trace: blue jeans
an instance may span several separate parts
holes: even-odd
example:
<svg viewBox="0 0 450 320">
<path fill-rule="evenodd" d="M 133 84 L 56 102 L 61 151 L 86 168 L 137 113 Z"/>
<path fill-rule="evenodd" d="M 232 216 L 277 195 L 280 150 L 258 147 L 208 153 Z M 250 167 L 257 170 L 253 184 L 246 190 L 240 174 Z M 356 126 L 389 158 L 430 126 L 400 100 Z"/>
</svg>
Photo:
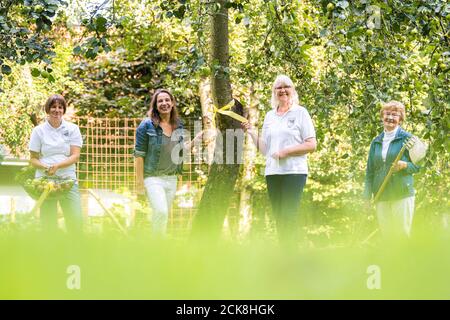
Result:
<svg viewBox="0 0 450 320">
<path fill-rule="evenodd" d="M 83 219 L 82 215 L 80 194 L 78 189 L 78 185 L 75 184 L 68 192 L 55 199 L 48 199 L 43 202 L 40 213 L 40 221 L 44 231 L 57 231 L 57 202 L 59 202 L 63 212 L 67 230 L 69 234 L 82 234 Z"/>
<path fill-rule="evenodd" d="M 307 175 L 305 174 L 287 174 L 285 175 L 270 175 L 266 176 L 267 187 L 272 209 L 276 221 L 277 233 L 281 244 L 293 244 L 297 241 L 298 217 L 300 202 L 304 187 L 306 183 Z"/>
</svg>

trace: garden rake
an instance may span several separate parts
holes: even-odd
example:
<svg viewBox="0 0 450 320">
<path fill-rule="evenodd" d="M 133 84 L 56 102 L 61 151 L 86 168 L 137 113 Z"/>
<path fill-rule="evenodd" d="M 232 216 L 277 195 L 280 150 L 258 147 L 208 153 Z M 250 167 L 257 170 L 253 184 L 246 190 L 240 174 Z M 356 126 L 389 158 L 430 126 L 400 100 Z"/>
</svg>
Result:
<svg viewBox="0 0 450 320">
<path fill-rule="evenodd" d="M 376 203 L 381 195 L 384 191 L 389 180 L 394 172 L 394 168 L 403 155 L 406 150 L 408 150 L 411 159 L 414 164 L 418 164 L 425 157 L 428 146 L 415 136 L 410 137 L 402 147 L 400 151 L 397 156 L 393 162 L 376 195 L 374 198 L 373 202 Z"/>
<path fill-rule="evenodd" d="M 388 182 L 392 175 L 394 171 L 395 166 L 401 158 L 406 150 L 408 150 L 411 159 L 414 164 L 419 164 L 425 157 L 428 146 L 418 138 L 415 136 L 411 136 L 405 143 L 402 147 L 400 151 L 393 162 L 389 170 L 373 200 L 373 203 L 376 203 L 381 195 L 384 191 Z M 377 227 L 373 232 L 371 232 L 367 238 L 362 242 L 363 245 L 367 244 L 370 239 L 379 231 Z"/>
</svg>

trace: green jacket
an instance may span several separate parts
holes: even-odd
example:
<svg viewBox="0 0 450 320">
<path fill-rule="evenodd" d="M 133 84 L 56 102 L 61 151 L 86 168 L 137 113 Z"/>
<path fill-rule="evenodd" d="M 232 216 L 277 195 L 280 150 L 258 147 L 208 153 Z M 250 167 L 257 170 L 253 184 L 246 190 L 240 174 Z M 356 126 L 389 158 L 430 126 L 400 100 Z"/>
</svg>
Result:
<svg viewBox="0 0 450 320">
<path fill-rule="evenodd" d="M 382 158 L 382 145 L 384 136 L 384 132 L 375 138 L 371 144 L 367 163 L 366 172 L 364 198 L 369 199 L 375 196 L 390 168 L 393 162 L 397 156 L 406 140 L 413 135 L 399 128 L 394 139 L 390 143 L 386 157 L 385 163 Z M 407 168 L 398 172 L 393 173 L 383 192 L 379 198 L 379 201 L 388 201 L 399 200 L 405 198 L 410 197 L 415 195 L 415 191 L 413 186 L 414 182 L 412 174 L 419 171 L 419 167 L 412 163 L 407 149 L 400 160 L 407 162 Z"/>
</svg>

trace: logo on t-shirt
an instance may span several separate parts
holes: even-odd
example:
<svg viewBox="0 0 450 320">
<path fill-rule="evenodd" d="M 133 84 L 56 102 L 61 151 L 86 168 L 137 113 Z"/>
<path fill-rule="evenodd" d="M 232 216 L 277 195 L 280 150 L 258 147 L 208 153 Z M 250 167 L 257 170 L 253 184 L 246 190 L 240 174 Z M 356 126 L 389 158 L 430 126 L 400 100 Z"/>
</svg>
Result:
<svg viewBox="0 0 450 320">
<path fill-rule="evenodd" d="M 69 136 L 69 130 L 68 132 L 67 130 L 63 132 L 63 135 L 67 137 Z"/>
<path fill-rule="evenodd" d="M 295 118 L 288 118 L 287 121 L 287 126 L 290 130 L 291 129 L 294 127 L 295 123 Z"/>
</svg>

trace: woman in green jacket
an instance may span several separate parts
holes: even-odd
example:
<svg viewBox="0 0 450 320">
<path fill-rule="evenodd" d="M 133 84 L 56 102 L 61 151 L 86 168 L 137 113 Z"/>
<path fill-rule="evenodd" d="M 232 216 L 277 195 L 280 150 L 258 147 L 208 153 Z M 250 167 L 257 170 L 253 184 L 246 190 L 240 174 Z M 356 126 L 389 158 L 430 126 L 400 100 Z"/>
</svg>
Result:
<svg viewBox="0 0 450 320">
<path fill-rule="evenodd" d="M 380 229 L 383 235 L 388 236 L 399 234 L 410 236 L 414 211 L 415 190 L 413 184 L 413 178 L 412 174 L 418 172 L 419 168 L 411 160 L 408 151 L 406 150 L 399 161 L 394 166 L 394 172 L 376 203 L 377 216 Z M 412 135 L 401 128 L 400 125 L 405 119 L 405 108 L 403 104 L 397 101 L 390 101 L 382 106 L 380 113 L 384 128 L 383 132 L 374 139 L 371 144 L 367 163 L 365 185 L 365 198 L 369 200 L 376 195 L 382 183 L 399 152 L 404 144 Z"/>
</svg>

